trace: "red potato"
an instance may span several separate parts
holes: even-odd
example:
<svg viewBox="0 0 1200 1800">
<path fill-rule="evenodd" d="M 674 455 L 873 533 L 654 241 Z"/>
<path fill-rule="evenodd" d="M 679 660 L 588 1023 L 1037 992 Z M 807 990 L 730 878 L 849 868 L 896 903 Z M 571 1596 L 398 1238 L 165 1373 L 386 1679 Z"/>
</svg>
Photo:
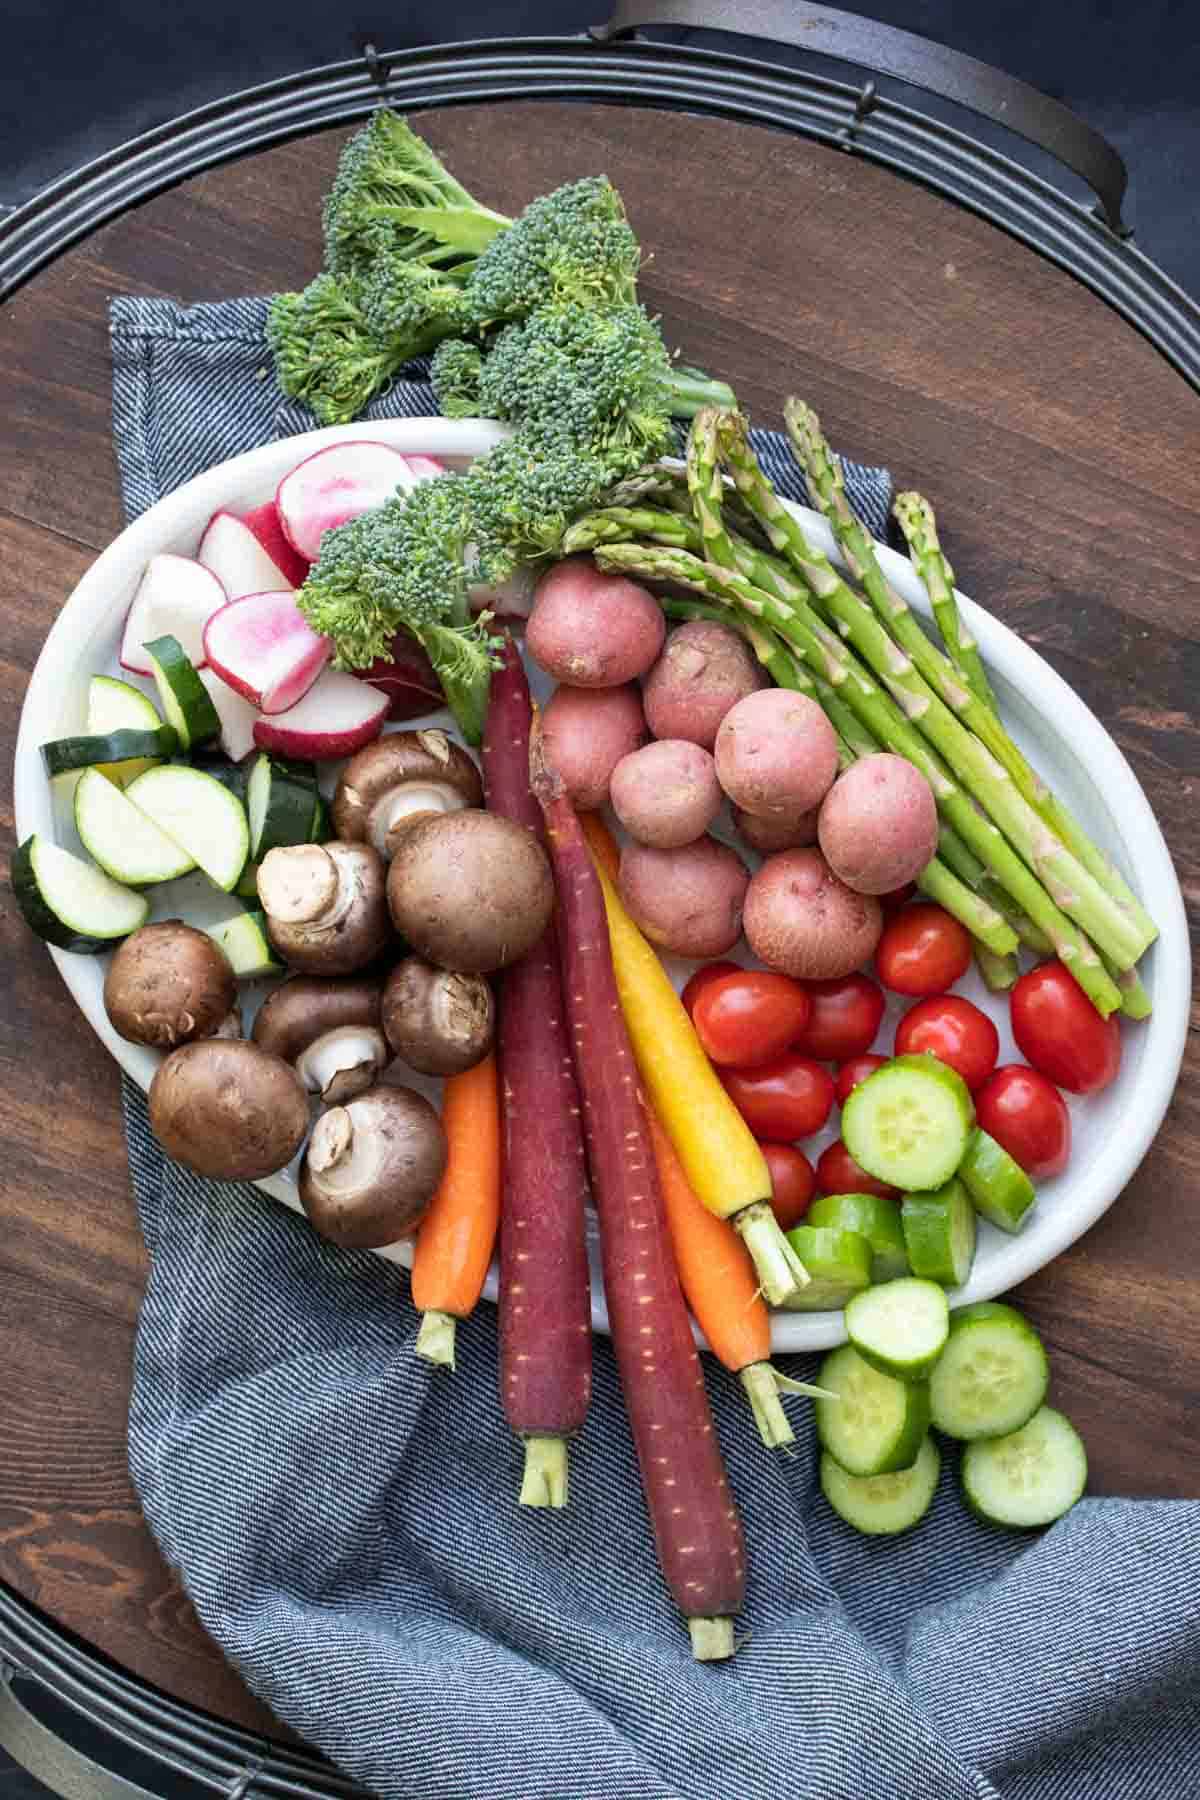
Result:
<svg viewBox="0 0 1200 1800">
<path fill-rule="evenodd" d="M 888 895 L 919 875 L 936 853 L 938 837 L 937 809 L 931 787 L 919 770 L 904 757 L 880 752 L 855 761 L 836 781 L 820 807 L 817 839 L 828 863 L 841 880 L 860 894 Z"/>
<path fill-rule="evenodd" d="M 621 858 L 618 886 L 624 904 L 645 935 L 662 949 L 689 958 L 720 956 L 732 948 L 741 934 L 743 907 L 749 881 L 748 871 L 734 850 L 708 835 L 678 850 L 659 850 L 636 844 L 624 847 Z"/>
<path fill-rule="evenodd" d="M 732 809 L 733 823 L 740 837 L 749 848 L 763 855 L 789 849 L 810 847 L 817 842 L 817 824 L 819 808 L 808 808 L 796 813 L 765 816 L 750 814 L 735 805 Z"/>
<path fill-rule="evenodd" d="M 751 880 L 745 899 L 744 925 L 750 949 L 769 967 L 802 980 L 829 980 L 852 973 L 872 956 L 882 931 L 882 912 L 875 897 L 855 893 L 835 876 L 817 849 L 785 851 L 767 859 Z"/>
<path fill-rule="evenodd" d="M 759 816 L 795 818 L 797 814 L 820 804 L 834 781 L 838 767 L 837 737 L 820 706 L 806 695 L 772 687 L 745 697 L 729 710 L 718 731 L 714 753 L 719 781 L 731 800 L 745 812 Z"/>
<path fill-rule="evenodd" d="M 583 688 L 615 687 L 643 675 L 660 655 L 665 635 L 665 620 L 660 607 L 649 591 L 628 578 L 599 571 L 588 556 L 575 556 L 556 563 L 538 584 L 526 632 L 526 648 L 539 666 L 560 682 Z"/>
<path fill-rule="evenodd" d="M 677 739 L 652 742 L 622 758 L 611 775 L 609 798 L 618 819 L 633 838 L 642 844 L 664 850 L 682 847 L 703 836 L 720 811 L 723 799 L 711 753 L 690 741 Z"/>
<path fill-rule="evenodd" d="M 687 621 L 670 633 L 662 653 L 646 676 L 643 695 L 646 717 L 652 735 L 662 739 L 686 739 L 712 751 L 721 722 L 736 702 L 766 686 L 768 680 L 744 641 L 734 630 L 712 621 Z"/>
<path fill-rule="evenodd" d="M 645 720 L 638 688 L 632 683 L 599 691 L 560 685 L 545 706 L 542 723 L 547 755 L 562 778 L 573 804 L 580 810 L 595 810 L 607 801 L 612 773 L 621 759 L 639 747 L 645 740 Z"/>
</svg>

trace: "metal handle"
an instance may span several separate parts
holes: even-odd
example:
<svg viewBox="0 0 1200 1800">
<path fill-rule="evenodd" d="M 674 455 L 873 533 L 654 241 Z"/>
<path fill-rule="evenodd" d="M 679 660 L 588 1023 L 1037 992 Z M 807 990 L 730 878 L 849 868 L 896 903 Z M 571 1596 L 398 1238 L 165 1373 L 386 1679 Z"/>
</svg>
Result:
<svg viewBox="0 0 1200 1800">
<path fill-rule="evenodd" d="M 853 63 L 922 88 L 977 112 L 1049 152 L 1083 179 L 1098 197 L 1097 215 L 1119 238 L 1131 235 L 1120 216 L 1128 174 L 1121 156 L 1102 136 L 1062 104 L 1015 77 L 953 49 L 891 25 L 822 5 L 798 4 L 796 0 L 619 0 L 608 24 L 591 28 L 590 36 L 601 46 L 648 26 L 687 26 L 718 30 L 770 40 Z M 873 90 L 868 90 L 860 110 L 864 115 L 874 102 Z"/>
<path fill-rule="evenodd" d="M 159 1800 L 149 1791 L 108 1770 L 62 1739 L 24 1704 L 16 1690 L 17 1681 L 33 1684 L 35 1679 L 0 1658 L 0 1746 L 49 1789 L 66 1800 Z"/>
</svg>

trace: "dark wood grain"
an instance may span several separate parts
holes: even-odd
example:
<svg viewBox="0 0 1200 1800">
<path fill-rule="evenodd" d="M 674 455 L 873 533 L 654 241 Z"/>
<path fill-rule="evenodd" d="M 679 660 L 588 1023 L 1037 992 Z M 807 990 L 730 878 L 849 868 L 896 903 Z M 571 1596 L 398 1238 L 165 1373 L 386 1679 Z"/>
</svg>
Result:
<svg viewBox="0 0 1200 1800">
<path fill-rule="evenodd" d="M 1108 722 L 1143 781 L 1171 843 L 1194 923 L 1200 894 L 1198 783 L 1200 403 L 1150 347 L 1080 285 L 977 220 L 878 170 L 778 134 L 671 115 L 534 104 L 436 113 L 424 126 L 466 181 L 506 211 L 565 178 L 607 169 L 622 188 L 643 242 L 654 248 L 643 289 L 684 356 L 728 377 L 758 422 L 776 423 L 782 395 L 796 390 L 817 404 L 833 442 L 934 495 L 961 583 L 1036 644 Z M 262 1728 L 270 1724 L 205 1638 L 141 1525 L 125 1468 L 125 1419 L 132 1337 L 145 1266 L 128 1190 L 114 1066 L 79 1021 L 61 981 L 4 901 L 0 925 L 8 981 L 0 1014 L 0 1368 L 0 1576 L 131 1669 L 221 1715 Z M 0 471 L 0 734 L 8 767 L 24 685 L 55 611 L 91 558 L 121 526 L 109 426 L 108 297 L 120 291 L 204 299 L 301 283 L 318 264 L 318 207 L 341 137 L 329 134 L 205 176 L 110 225 L 19 293 L 0 315 L 7 457 Z M 1154 1148 L 1122 1199 L 1085 1239 L 1021 1291 L 1054 1350 L 1056 1393 L 1086 1432 L 1097 1491 L 1194 1496 L 1200 1489 L 1200 1268 L 1194 1213 L 1200 1189 L 1200 1062 L 1193 1037 L 1178 1094 Z M 6 788 L 0 825 L 11 845 L 12 801 Z"/>
</svg>

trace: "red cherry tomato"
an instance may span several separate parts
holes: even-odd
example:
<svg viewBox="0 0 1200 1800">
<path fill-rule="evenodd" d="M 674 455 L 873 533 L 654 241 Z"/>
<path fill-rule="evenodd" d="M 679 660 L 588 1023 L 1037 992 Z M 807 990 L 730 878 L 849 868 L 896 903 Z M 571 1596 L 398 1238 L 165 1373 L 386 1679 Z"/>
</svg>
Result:
<svg viewBox="0 0 1200 1800">
<path fill-rule="evenodd" d="M 721 1080 L 755 1136 L 785 1143 L 814 1134 L 825 1125 L 834 1101 L 834 1084 L 831 1075 L 815 1061 L 789 1052 L 762 1066 L 744 1070 L 721 1070 Z"/>
<path fill-rule="evenodd" d="M 924 902 L 906 907 L 887 921 L 876 951 L 876 970 L 884 986 L 900 993 L 919 997 L 946 992 L 965 974 L 971 959 L 971 940 L 965 928 L 939 905 Z"/>
<path fill-rule="evenodd" d="M 999 1054 L 999 1034 L 991 1018 L 968 1000 L 954 995 L 939 995 L 922 1000 L 905 1014 L 897 1028 L 895 1046 L 897 1055 L 921 1053 L 931 1054 L 957 1071 L 972 1093 L 993 1073 Z"/>
<path fill-rule="evenodd" d="M 693 1001 L 692 1020 L 703 1047 L 713 1063 L 743 1068 L 765 1064 L 786 1051 L 807 1023 L 812 1003 L 803 987 L 786 975 L 763 970 L 745 969 L 708 981 Z"/>
<path fill-rule="evenodd" d="M 789 1230 L 803 1219 L 813 1196 L 815 1183 L 812 1167 L 803 1153 L 791 1145 L 767 1141 L 759 1144 L 769 1169 L 772 1185 L 772 1210 L 782 1230 Z"/>
<path fill-rule="evenodd" d="M 819 1158 L 816 1167 L 816 1186 L 822 1194 L 858 1193 L 871 1194 L 890 1199 L 900 1199 L 900 1191 L 867 1174 L 853 1159 L 842 1140 L 838 1139 L 828 1146 Z"/>
<path fill-rule="evenodd" d="M 1038 1071 L 1017 1063 L 998 1068 L 975 1097 L 978 1126 L 992 1136 L 1034 1180 L 1047 1179 L 1062 1172 L 1068 1162 L 1071 1145 L 1071 1123 L 1069 1111 L 1058 1089 Z"/>
<path fill-rule="evenodd" d="M 844 1062 L 868 1051 L 878 1031 L 885 1007 L 885 998 L 879 987 L 864 974 L 856 972 L 841 978 L 805 983 L 812 1005 L 809 1021 L 795 1043 L 795 1048 L 818 1060 Z"/>
<path fill-rule="evenodd" d="M 1058 960 L 1041 965 L 1020 977 L 1012 990 L 1010 1001 L 1012 1029 L 1018 1048 L 1030 1064 L 1054 1083 L 1074 1093 L 1087 1094 L 1101 1090 L 1115 1079 L 1121 1064 L 1121 1038 L 1117 1016 L 1102 1019 L 1068 969 Z"/>
<path fill-rule="evenodd" d="M 879 1068 L 885 1065 L 889 1059 L 885 1056 L 873 1054 L 864 1054 L 844 1062 L 838 1070 L 835 1086 L 836 1097 L 839 1105 L 844 1105 L 849 1093 L 858 1085 Z"/>
<path fill-rule="evenodd" d="M 743 972 L 738 964 L 723 960 L 707 964 L 696 970 L 685 985 L 681 993 L 681 999 L 690 1016 L 694 1015 L 695 1004 L 700 995 L 708 985 L 724 976 Z"/>
<path fill-rule="evenodd" d="M 880 906 L 885 913 L 890 913 L 905 905 L 918 891 L 915 883 L 909 882 L 896 889 L 878 896 Z"/>
</svg>

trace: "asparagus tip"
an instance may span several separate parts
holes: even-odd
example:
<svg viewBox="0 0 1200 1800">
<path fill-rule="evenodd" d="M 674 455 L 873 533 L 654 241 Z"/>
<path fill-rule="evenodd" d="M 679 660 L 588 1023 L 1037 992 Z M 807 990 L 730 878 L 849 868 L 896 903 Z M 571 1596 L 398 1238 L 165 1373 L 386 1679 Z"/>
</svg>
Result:
<svg viewBox="0 0 1200 1800">
<path fill-rule="evenodd" d="M 519 1502 L 522 1506 L 545 1508 L 564 1508 L 568 1499 L 568 1458 L 566 1440 L 555 1436 L 531 1436 L 525 1440 L 525 1459 Z"/>
</svg>

